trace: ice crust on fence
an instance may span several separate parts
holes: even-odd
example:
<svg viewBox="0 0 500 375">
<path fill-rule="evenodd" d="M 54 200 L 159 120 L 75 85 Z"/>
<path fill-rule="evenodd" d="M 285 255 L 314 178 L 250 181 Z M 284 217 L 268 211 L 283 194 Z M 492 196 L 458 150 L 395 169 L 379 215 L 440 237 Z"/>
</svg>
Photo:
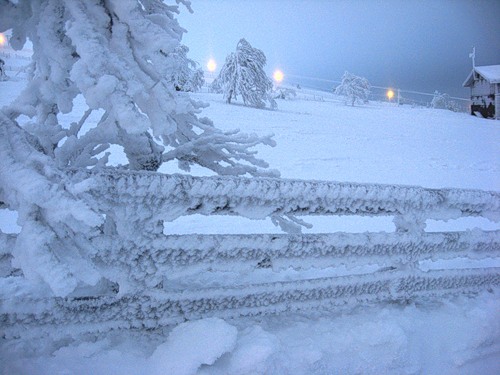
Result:
<svg viewBox="0 0 500 375">
<path fill-rule="evenodd" d="M 109 295 L 89 297 L 43 298 L 33 296 L 21 300 L 5 294 L 5 288 L 1 289 L 0 317 L 6 337 L 12 339 L 19 335 L 18 325 L 28 328 L 23 335 L 30 337 L 41 335 L 70 336 L 77 337 L 84 332 L 103 332 L 113 329 L 153 329 L 190 320 L 216 316 L 222 318 L 262 315 L 322 308 L 342 307 L 385 302 L 404 302 L 410 300 L 442 299 L 447 296 L 468 293 L 475 293 L 488 288 L 497 288 L 500 284 L 500 272 L 497 268 L 466 270 L 446 270 L 417 273 L 410 275 L 404 272 L 382 272 L 362 275 L 248 285 L 197 290 L 163 292 L 159 291 L 146 291 L 140 295 Z"/>
<path fill-rule="evenodd" d="M 349 215 L 372 216 L 386 215 L 395 216 L 415 215 L 415 219 L 448 219 L 466 216 L 492 216 L 500 211 L 500 193 L 463 189 L 427 189 L 422 187 L 338 182 L 310 181 L 263 178 L 219 177 L 196 177 L 184 175 L 164 175 L 145 172 L 105 170 L 96 173 L 88 172 L 79 172 L 74 175 L 81 180 L 90 178 L 92 183 L 86 193 L 90 201 L 94 200 L 107 209 L 117 206 L 130 207 L 129 212 L 136 212 L 137 217 L 130 217 L 137 222 L 146 217 L 151 221 L 158 220 L 173 220 L 181 215 L 197 213 L 207 215 L 219 214 L 226 215 L 238 215 L 253 219 L 262 219 L 274 215 Z"/>
<path fill-rule="evenodd" d="M 423 233 L 418 236 L 410 233 L 374 233 L 292 234 L 220 235 L 158 235 L 150 237 L 147 242 L 139 239 L 122 242 L 114 236 L 104 236 L 94 239 L 93 244 L 99 250 L 97 258 L 102 267 L 113 269 L 121 269 L 123 273 L 128 275 L 128 283 L 134 283 L 138 288 L 153 287 L 170 279 L 207 272 L 247 273 L 259 268 L 271 268 L 276 272 L 292 268 L 298 270 L 344 266 L 350 268 L 368 265 L 377 265 L 381 268 L 411 266 L 422 260 L 444 260 L 459 257 L 473 259 L 480 259 L 500 257 L 500 231 L 485 232 L 481 231 L 467 231 L 447 233 Z"/>
</svg>

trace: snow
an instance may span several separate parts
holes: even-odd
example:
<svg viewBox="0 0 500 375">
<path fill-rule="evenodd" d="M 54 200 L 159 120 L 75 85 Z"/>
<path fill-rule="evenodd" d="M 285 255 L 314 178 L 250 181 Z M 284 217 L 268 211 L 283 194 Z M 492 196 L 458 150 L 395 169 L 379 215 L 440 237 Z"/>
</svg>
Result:
<svg viewBox="0 0 500 375">
<path fill-rule="evenodd" d="M 281 176 L 287 178 L 384 183 L 424 186 L 430 188 L 452 187 L 497 190 L 500 185 L 500 151 L 498 147 L 499 128 L 497 122 L 481 120 L 465 114 L 426 108 L 396 107 L 392 104 L 375 102 L 365 106 L 350 108 L 341 102 L 329 100 L 321 101 L 279 101 L 278 112 L 261 111 L 257 113 L 252 109 L 244 107 L 227 107 L 221 98 L 214 94 L 202 94 L 211 105 L 203 112 L 222 128 L 238 126 L 247 131 L 259 134 L 274 133 L 277 146 L 273 149 L 263 149 L 258 153 L 274 167 L 281 171 Z"/>
<path fill-rule="evenodd" d="M 237 338 L 237 329 L 220 319 L 213 318 L 211 319 L 204 319 L 188 323 L 183 323 L 175 327 L 169 335 L 167 341 L 163 344 L 159 345 L 149 359 L 153 365 L 151 369 L 147 369 L 149 374 L 169 374 L 188 375 L 194 373 L 202 365 L 211 365 L 224 354 L 233 350 L 236 344 Z"/>
<path fill-rule="evenodd" d="M 118 374 L 200 374 L 204 375 L 227 374 L 330 374 L 341 373 L 356 374 L 498 374 L 500 367 L 498 362 L 500 327 L 498 301 L 485 294 L 471 300 L 464 298 L 437 305 L 388 306 L 380 308 L 364 308 L 348 314 L 318 314 L 273 317 L 251 321 L 224 322 L 216 318 L 184 323 L 173 329 L 163 343 L 158 344 L 159 338 L 152 333 L 139 337 L 132 335 L 118 338 L 113 336 L 100 340 L 61 348 L 51 356 L 24 359 L 12 358 L 4 366 L 4 374 L 93 374 L 97 375 Z"/>
<path fill-rule="evenodd" d="M 470 86 L 474 80 L 473 81 L 473 76 L 474 70 L 487 80 L 491 84 L 500 83 L 500 65 L 490 65 L 488 66 L 476 66 L 471 72 L 465 81 L 464 80 L 463 86 L 466 87 Z"/>
<path fill-rule="evenodd" d="M 246 318 L 221 319 L 211 318 L 187 322 L 156 332 L 113 332 L 87 341 L 67 343 L 52 353 L 37 355 L 3 346 L 0 353 L 0 372 L 7 374 L 230 374 L 330 374 L 334 373 L 393 374 L 470 374 L 500 374 L 500 305 L 497 293 L 485 292 L 474 298 L 464 296 L 438 302 L 401 305 L 360 306 L 349 310 L 323 310 Z M 239 128 L 246 133 L 266 134 L 274 133 L 277 146 L 273 148 L 259 147 L 259 155 L 286 178 L 297 179 L 424 186 L 428 188 L 460 188 L 498 191 L 500 186 L 500 127 L 497 121 L 479 119 L 462 113 L 426 108 L 397 107 L 392 104 L 375 102 L 359 107 L 345 106 L 342 100 L 331 94 L 297 90 L 297 97 L 289 101 L 279 101 L 278 110 L 272 111 L 226 104 L 220 95 L 205 93 L 193 94 L 194 98 L 211 104 L 202 112 L 224 131 Z M 174 234 L 216 233 L 279 233 L 271 222 L 221 216 L 190 215 L 165 223 L 164 232 Z M 353 216 L 306 218 L 315 225 L 304 233 L 336 232 L 395 231 L 392 219 Z M 484 218 L 460 218 L 447 221 L 427 220 L 427 231 L 473 229 L 498 230 L 500 225 Z M 5 233 L 17 232 L 17 212 L 0 209 L 0 229 Z M 25 82 L 12 80 L 0 83 L 2 92 L 17 93 Z M 74 187 L 74 194 L 83 194 L 93 187 L 89 180 Z M 166 174 L 180 171 L 168 163 L 161 168 Z M 85 112 L 83 100 L 77 98 L 77 113 Z M 0 105 L 10 103 L 11 95 L 1 95 Z M 208 175 L 202 168 L 193 168 L 194 175 Z M 480 259 L 482 263 L 498 264 L 498 259 Z M 204 272 L 207 282 L 214 281 L 209 272 Z M 262 271 L 263 277 L 269 277 L 269 271 Z M 127 163 L 117 158 L 116 163 Z"/>
</svg>

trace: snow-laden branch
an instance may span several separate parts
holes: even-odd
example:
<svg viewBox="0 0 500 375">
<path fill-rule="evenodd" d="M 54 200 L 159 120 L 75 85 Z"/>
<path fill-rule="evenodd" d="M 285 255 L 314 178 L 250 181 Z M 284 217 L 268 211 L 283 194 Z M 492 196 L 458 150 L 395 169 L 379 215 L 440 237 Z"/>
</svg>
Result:
<svg viewBox="0 0 500 375">
<path fill-rule="evenodd" d="M 188 49 L 180 43 L 184 31 L 176 20 L 177 6 L 169 6 L 158 0 L 111 0 L 107 1 L 89 0 L 44 0 L 36 2 L 21 0 L 16 4 L 8 2 L 1 3 L 0 30 L 13 29 L 11 43 L 16 48 L 21 48 L 28 37 L 33 44 L 33 75 L 25 91 L 6 111 L 13 120 L 24 114 L 32 119 L 24 128 L 38 140 L 45 154 L 55 159 L 60 167 L 93 167 L 107 164 L 107 156 L 95 153 L 111 144 L 122 146 L 129 160 L 129 169 L 157 170 L 162 163 L 176 158 L 173 151 L 178 145 L 197 144 L 190 150 L 177 153 L 182 166 L 186 167 L 186 153 L 191 154 L 187 164 L 196 163 L 220 173 L 237 174 L 269 175 L 266 164 L 256 158 L 241 156 L 253 154 L 251 148 L 259 144 L 271 144 L 268 137 L 247 136 L 240 133 L 228 134 L 216 144 L 211 144 L 213 132 L 202 131 L 206 126 L 205 120 L 197 118 L 202 106 L 177 90 L 189 91 L 196 90 L 202 83 L 202 75 L 198 65 L 187 57 Z M 78 125 L 63 123 L 58 115 L 73 112 L 73 102 L 78 94 L 83 95 L 89 110 L 95 115 L 102 113 L 96 124 L 87 124 L 92 130 L 92 136 L 81 135 L 79 131 L 86 120 L 85 114 Z M 233 145 L 239 143 L 244 150 L 233 153 Z M 190 1 L 177 1 L 190 10 Z M 168 156 L 161 156 L 165 150 L 170 152 Z M 248 143 L 247 137 L 256 141 Z"/>
<path fill-rule="evenodd" d="M 22 227 L 10 252 L 13 256 L 13 265 L 21 270 L 26 278 L 36 282 L 41 280 L 48 284 L 56 295 L 66 295 L 71 292 L 81 283 L 94 285 L 102 278 L 91 261 L 93 249 L 88 239 L 99 232 L 98 228 L 103 222 L 102 216 L 73 194 L 66 188 L 71 184 L 66 175 L 59 170 L 52 159 L 42 152 L 42 147 L 33 137 L 0 112 L 0 157 L 2 161 L 0 165 L 0 201 L 5 202 L 9 208 L 17 211 L 19 215 L 18 222 Z"/>
</svg>

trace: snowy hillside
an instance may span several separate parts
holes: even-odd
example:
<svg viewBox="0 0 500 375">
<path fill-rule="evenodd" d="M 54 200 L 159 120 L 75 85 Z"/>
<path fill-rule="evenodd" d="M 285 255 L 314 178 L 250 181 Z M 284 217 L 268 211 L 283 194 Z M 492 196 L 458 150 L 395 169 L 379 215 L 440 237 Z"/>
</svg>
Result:
<svg viewBox="0 0 500 375">
<path fill-rule="evenodd" d="M 51 355 L 34 356 L 10 349 L 1 353 L 0 369 L 6 374 L 319 374 L 347 373 L 352 374 L 500 374 L 500 300 L 498 294 L 486 292 L 474 298 L 463 296 L 439 302 L 357 307 L 223 320 L 215 318 L 183 323 L 157 332 L 113 332 L 95 340 L 64 345 Z M 247 133 L 274 134 L 277 147 L 259 147 L 259 156 L 267 161 L 287 179 L 342 181 L 422 186 L 428 188 L 469 188 L 500 191 L 500 122 L 475 118 L 466 114 L 426 108 L 397 107 L 394 103 L 373 102 L 362 106 L 346 106 L 340 98 L 332 94 L 299 89 L 297 99 L 278 101 L 278 109 L 274 111 L 244 107 L 240 101 L 228 106 L 218 94 L 196 93 L 193 97 L 210 105 L 201 112 L 223 130 L 238 128 Z M 220 233 L 282 233 L 270 220 L 251 220 L 237 217 L 189 215 L 165 224 L 164 234 Z M 351 217 L 306 218 L 315 225 L 305 233 L 394 231 L 393 218 Z M 499 230 L 500 225 L 483 218 L 463 218 L 446 223 L 429 221 L 426 231 L 480 229 Z M 26 82 L 19 78 L 0 83 L 0 106 L 6 105 L 21 89 Z M 15 214 L 0 209 L 0 229 L 7 233 L 16 231 Z M 467 267 L 500 266 L 500 259 L 489 259 L 466 263 Z M 111 159 L 115 164 L 126 163 L 118 148 Z M 160 171 L 166 173 L 180 173 L 176 166 L 167 164 Z M 192 168 L 193 175 L 207 175 L 201 168 Z M 82 112 L 84 103 L 80 100 L 76 108 Z M 213 282 L 209 272 L 205 281 Z M 291 271 L 285 278 L 294 279 Z M 322 276 L 311 274 L 310 278 Z"/>
<path fill-rule="evenodd" d="M 210 102 L 210 107 L 204 110 L 203 114 L 214 120 L 216 124 L 226 129 L 237 127 L 249 132 L 274 133 L 278 146 L 273 149 L 263 149 L 261 153 L 270 164 L 281 171 L 282 177 L 291 178 L 404 184 L 438 188 L 447 187 L 478 188 L 496 190 L 500 185 L 500 150 L 498 146 L 500 130 L 497 122 L 480 119 L 463 113 L 406 106 L 396 107 L 394 103 L 373 102 L 363 106 L 345 106 L 340 98 L 328 93 L 315 92 L 316 95 L 303 95 L 306 100 L 279 100 L 278 111 L 258 111 L 247 107 L 226 105 L 219 94 L 199 94 L 194 97 Z"/>
</svg>

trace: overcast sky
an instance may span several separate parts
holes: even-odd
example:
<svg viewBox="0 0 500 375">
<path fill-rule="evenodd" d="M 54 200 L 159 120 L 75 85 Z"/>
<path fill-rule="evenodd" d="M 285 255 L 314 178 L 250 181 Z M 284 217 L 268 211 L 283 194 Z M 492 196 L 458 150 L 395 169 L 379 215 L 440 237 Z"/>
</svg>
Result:
<svg viewBox="0 0 500 375">
<path fill-rule="evenodd" d="M 293 83 L 299 81 L 298 76 L 338 80 L 345 70 L 367 78 L 372 85 L 397 87 L 402 89 L 429 92 L 437 90 L 456 96 L 467 97 L 469 90 L 460 87 L 473 66 L 469 54 L 476 46 L 476 66 L 500 64 L 500 0 L 436 0 L 432 1 L 418 0 L 385 1 L 337 0 L 192 0 L 193 15 L 183 9 L 179 18 L 180 25 L 189 31 L 182 40 L 190 49 L 190 57 L 204 66 L 209 58 L 213 57 L 220 68 L 228 54 L 235 50 L 238 40 L 243 37 L 266 54 L 268 75 L 276 68 L 282 69 L 288 82 Z M 307 81 L 312 85 L 328 87 L 329 84 L 319 81 Z"/>
</svg>

